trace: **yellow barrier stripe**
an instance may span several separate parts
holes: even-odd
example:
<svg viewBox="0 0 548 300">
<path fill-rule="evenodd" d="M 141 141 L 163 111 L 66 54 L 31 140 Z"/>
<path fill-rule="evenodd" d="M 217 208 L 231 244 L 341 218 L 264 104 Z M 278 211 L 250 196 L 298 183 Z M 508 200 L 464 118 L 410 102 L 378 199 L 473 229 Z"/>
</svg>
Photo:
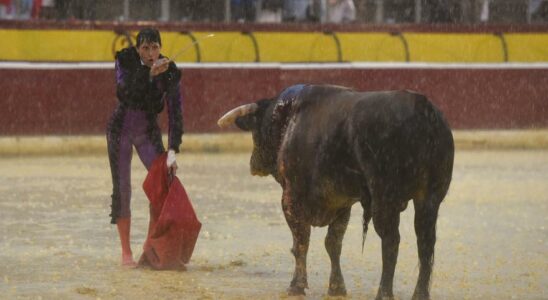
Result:
<svg viewBox="0 0 548 300">
<path fill-rule="evenodd" d="M 333 63 L 182 63 L 178 62 L 177 67 L 184 69 L 270 69 L 293 70 L 337 69 L 438 69 L 449 70 L 453 69 L 496 70 L 529 69 L 531 70 L 548 69 L 548 63 L 543 62 L 525 63 L 437 63 L 412 62 L 408 63 L 398 62 L 367 62 Z M 114 70 L 114 62 L 90 62 L 86 63 L 56 62 L 51 63 L 33 62 L 0 62 L 0 70 L 10 69 L 17 70 L 72 70 L 101 69 Z"/>
<path fill-rule="evenodd" d="M 506 56 L 509 62 L 548 62 L 548 33 L 512 33 L 504 34 L 505 49 L 500 37 L 486 33 L 403 33 L 401 37 L 391 35 L 387 33 L 342 33 L 335 33 L 339 41 L 343 61 L 356 62 L 360 61 L 377 62 L 405 62 L 407 54 L 411 62 L 437 62 L 482 63 L 504 62 Z M 113 60 L 113 52 L 127 46 L 124 36 L 118 36 L 111 30 L 30 30 L 0 29 L 0 40 L 5 41 L 0 56 L 0 60 L 5 61 L 99 62 Z M 261 62 L 282 62 L 286 63 L 305 62 L 336 62 L 338 58 L 338 48 L 333 36 L 318 32 L 255 32 Z M 255 49 L 250 37 L 239 32 L 215 32 L 215 37 L 203 40 L 199 43 L 201 62 L 253 62 L 255 58 Z M 189 46 L 192 40 L 187 35 L 176 32 L 166 32 L 162 34 L 163 44 L 163 53 L 169 57 L 174 55 L 184 48 Z M 176 59 L 181 62 L 195 62 L 198 56 L 194 47 L 190 48 Z M 204 37 L 212 32 L 192 32 L 198 38 Z M 131 32 L 133 36 L 137 33 Z"/>
</svg>

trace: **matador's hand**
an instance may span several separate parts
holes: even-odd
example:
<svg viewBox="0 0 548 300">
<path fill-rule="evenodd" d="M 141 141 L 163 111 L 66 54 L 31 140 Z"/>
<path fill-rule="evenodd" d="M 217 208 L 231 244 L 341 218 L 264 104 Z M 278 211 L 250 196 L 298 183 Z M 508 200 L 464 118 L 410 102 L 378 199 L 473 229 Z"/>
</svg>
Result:
<svg viewBox="0 0 548 300">
<path fill-rule="evenodd" d="M 150 76 L 153 77 L 154 77 L 164 72 L 168 69 L 170 60 L 166 58 L 164 58 L 157 60 L 152 66 L 150 72 Z"/>
<path fill-rule="evenodd" d="M 176 175 L 176 172 L 178 167 L 176 161 L 175 151 L 171 149 L 170 149 L 167 154 L 167 159 L 166 163 L 167 165 L 168 171 L 172 176 Z"/>
</svg>

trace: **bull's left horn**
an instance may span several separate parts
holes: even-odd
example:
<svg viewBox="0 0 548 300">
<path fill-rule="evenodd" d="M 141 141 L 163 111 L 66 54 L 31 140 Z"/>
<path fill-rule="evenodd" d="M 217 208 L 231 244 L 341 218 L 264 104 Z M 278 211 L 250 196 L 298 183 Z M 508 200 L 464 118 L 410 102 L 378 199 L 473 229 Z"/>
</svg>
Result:
<svg viewBox="0 0 548 300">
<path fill-rule="evenodd" d="M 218 126 L 222 128 L 225 128 L 233 124 L 238 117 L 244 116 L 250 113 L 254 113 L 258 108 L 258 105 L 255 103 L 250 103 L 252 104 L 247 104 L 239 106 L 231 110 L 222 116 L 217 122 Z"/>
</svg>

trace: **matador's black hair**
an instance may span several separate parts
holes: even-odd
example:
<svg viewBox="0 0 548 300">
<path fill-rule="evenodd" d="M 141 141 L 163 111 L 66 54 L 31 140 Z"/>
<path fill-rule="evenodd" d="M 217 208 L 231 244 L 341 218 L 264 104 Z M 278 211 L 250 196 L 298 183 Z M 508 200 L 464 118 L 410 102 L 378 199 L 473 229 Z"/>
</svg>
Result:
<svg viewBox="0 0 548 300">
<path fill-rule="evenodd" d="M 139 47 L 141 44 L 146 43 L 152 43 L 157 42 L 160 46 L 162 45 L 159 31 L 153 28 L 145 28 L 141 30 L 140 30 L 137 36 L 136 41 L 136 47 Z"/>
</svg>

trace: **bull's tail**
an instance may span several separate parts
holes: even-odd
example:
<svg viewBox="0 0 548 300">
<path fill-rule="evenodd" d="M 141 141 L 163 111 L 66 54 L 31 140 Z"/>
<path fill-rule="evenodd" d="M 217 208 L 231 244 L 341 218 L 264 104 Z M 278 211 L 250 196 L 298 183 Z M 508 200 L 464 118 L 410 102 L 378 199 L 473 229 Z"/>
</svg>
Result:
<svg viewBox="0 0 548 300">
<path fill-rule="evenodd" d="M 366 198 L 362 197 L 361 202 L 360 200 L 363 210 L 363 218 L 362 223 L 363 221 L 362 242 L 362 252 L 363 254 L 364 245 L 368 229 L 368 225 L 372 217 L 371 206 L 371 201 L 370 196 Z"/>
</svg>

